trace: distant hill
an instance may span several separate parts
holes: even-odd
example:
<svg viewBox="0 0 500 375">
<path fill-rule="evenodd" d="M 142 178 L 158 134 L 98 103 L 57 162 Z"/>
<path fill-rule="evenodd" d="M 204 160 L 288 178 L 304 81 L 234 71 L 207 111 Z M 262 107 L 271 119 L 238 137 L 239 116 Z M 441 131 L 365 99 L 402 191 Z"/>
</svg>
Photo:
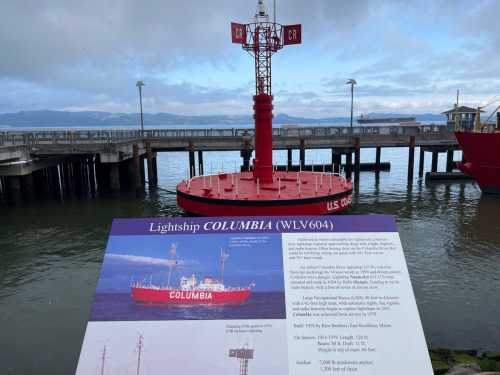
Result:
<svg viewBox="0 0 500 375">
<path fill-rule="evenodd" d="M 15 113 L 0 114 L 0 126 L 19 127 L 85 127 L 89 126 L 96 127 L 124 127 L 128 126 L 135 127 L 140 123 L 140 117 L 138 113 L 115 113 L 91 111 L 74 112 L 66 111 L 40 110 L 42 111 L 23 111 Z M 194 116 L 179 115 L 168 113 L 145 113 L 144 118 L 144 124 L 148 127 L 160 126 L 205 125 L 247 125 L 253 123 L 253 115 L 228 115 Z M 349 124 L 349 117 L 337 117 L 316 119 L 290 116 L 285 114 L 279 114 L 274 117 L 273 123 L 278 124 Z M 445 121 L 444 116 L 433 114 L 416 115 L 418 121 Z M 399 114 L 381 114 L 369 113 L 370 117 L 391 117 L 402 116 Z"/>
<path fill-rule="evenodd" d="M 368 112 L 367 117 L 378 118 L 401 117 L 414 116 L 416 117 L 416 121 L 423 121 L 427 122 L 430 121 L 446 121 L 446 117 L 444 115 L 438 114 L 427 113 L 421 114 L 408 114 L 388 113 L 369 113 Z"/>
</svg>

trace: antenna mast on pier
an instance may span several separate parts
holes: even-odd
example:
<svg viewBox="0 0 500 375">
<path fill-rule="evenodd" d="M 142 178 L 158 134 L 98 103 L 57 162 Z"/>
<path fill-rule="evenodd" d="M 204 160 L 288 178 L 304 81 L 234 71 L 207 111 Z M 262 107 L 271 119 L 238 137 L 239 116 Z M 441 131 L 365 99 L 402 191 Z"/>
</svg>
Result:
<svg viewBox="0 0 500 375">
<path fill-rule="evenodd" d="M 229 357 L 231 358 L 235 358 L 239 359 L 240 364 L 239 375 L 248 375 L 248 363 L 249 359 L 253 359 L 253 355 L 254 351 L 253 349 L 249 349 L 246 345 L 242 348 L 230 349 L 229 352 Z"/>
<path fill-rule="evenodd" d="M 136 375 L 140 375 L 141 356 L 142 352 L 143 344 L 143 337 L 140 333 L 139 335 L 137 347 L 138 352 L 137 369 Z"/>
<path fill-rule="evenodd" d="M 101 357 L 101 370 L 100 375 L 104 375 L 105 364 L 106 354 L 106 345 L 104 345 L 104 346 Z"/>
</svg>

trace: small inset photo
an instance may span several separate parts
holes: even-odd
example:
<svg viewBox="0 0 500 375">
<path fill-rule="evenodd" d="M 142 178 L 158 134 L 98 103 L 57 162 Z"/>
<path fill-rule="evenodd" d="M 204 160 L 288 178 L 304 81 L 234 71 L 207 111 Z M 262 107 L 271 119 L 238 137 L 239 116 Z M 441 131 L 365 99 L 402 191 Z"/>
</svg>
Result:
<svg viewBox="0 0 500 375">
<path fill-rule="evenodd" d="M 285 304 L 283 263 L 280 234 L 264 235 L 211 234 L 194 236 L 178 235 L 154 236 L 110 236 L 91 313 L 90 321 L 143 320 L 279 319 L 286 319 Z"/>
</svg>

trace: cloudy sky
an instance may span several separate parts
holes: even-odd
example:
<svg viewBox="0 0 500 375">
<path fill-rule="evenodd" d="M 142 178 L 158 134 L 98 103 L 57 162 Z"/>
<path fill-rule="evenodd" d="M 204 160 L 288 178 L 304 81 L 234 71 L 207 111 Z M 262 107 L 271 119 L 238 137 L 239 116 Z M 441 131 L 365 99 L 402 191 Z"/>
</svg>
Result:
<svg viewBox="0 0 500 375">
<path fill-rule="evenodd" d="M 98 110 L 116 112 L 137 112 L 136 80 L 144 79 L 144 108 L 146 112 L 170 112 L 178 114 L 248 114 L 251 110 L 251 96 L 254 89 L 252 57 L 230 42 L 230 21 L 251 22 L 257 0 L 147 0 L 90 0 L 84 1 L 62 0 L 7 0 L 0 2 L 0 84 L 0 113 L 45 109 L 66 110 Z M 302 45 L 286 47 L 273 57 L 273 93 L 275 97 L 275 113 L 312 117 L 341 116 L 348 114 L 350 95 L 346 80 L 351 77 L 357 79 L 355 113 L 388 112 L 411 113 L 439 112 L 452 106 L 457 88 L 461 90 L 462 103 L 472 105 L 485 102 L 500 91 L 500 0 L 419 0 L 278 0 L 278 23 L 303 23 Z"/>
</svg>

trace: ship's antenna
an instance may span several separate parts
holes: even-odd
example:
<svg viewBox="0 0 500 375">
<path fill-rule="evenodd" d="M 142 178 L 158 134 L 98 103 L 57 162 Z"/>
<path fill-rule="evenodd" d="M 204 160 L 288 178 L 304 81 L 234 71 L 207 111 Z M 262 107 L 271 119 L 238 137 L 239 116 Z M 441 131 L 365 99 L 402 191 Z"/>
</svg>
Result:
<svg viewBox="0 0 500 375">
<path fill-rule="evenodd" d="M 274 0 L 273 6 L 274 4 L 273 15 L 273 23 L 276 23 L 276 12 L 277 8 L 276 6 L 277 0 Z"/>
<path fill-rule="evenodd" d="M 137 345 L 138 353 L 137 370 L 136 375 L 139 375 L 140 373 L 141 356 L 142 352 L 143 344 L 143 336 L 140 334 L 139 333 L 138 343 Z"/>
<path fill-rule="evenodd" d="M 220 277 L 222 285 L 223 283 L 224 285 L 224 271 L 225 263 L 229 256 L 229 254 L 224 252 L 224 251 L 221 247 L 220 252 L 221 271 Z"/>
<path fill-rule="evenodd" d="M 106 345 L 104 345 L 104 346 L 101 357 L 101 370 L 100 374 L 103 375 L 104 375 L 105 362 L 106 356 Z"/>
<path fill-rule="evenodd" d="M 176 244 L 174 243 L 172 243 L 170 249 L 170 256 L 171 254 L 169 265 L 169 270 L 167 282 L 167 287 L 170 287 L 170 283 L 171 279 L 172 269 L 176 264 L 177 262 L 175 261 L 176 253 Z"/>
</svg>

